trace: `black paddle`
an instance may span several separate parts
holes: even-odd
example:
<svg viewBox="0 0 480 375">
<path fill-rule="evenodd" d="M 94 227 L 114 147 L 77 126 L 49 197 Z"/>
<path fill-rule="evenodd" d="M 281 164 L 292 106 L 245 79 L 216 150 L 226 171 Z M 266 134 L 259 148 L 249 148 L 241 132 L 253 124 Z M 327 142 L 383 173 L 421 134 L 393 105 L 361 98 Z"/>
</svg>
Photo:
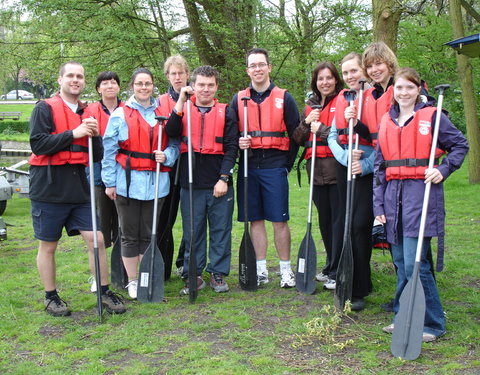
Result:
<svg viewBox="0 0 480 375">
<path fill-rule="evenodd" d="M 124 289 L 128 282 L 128 278 L 123 262 L 121 254 L 121 228 L 119 225 L 117 236 L 113 244 L 110 258 L 111 266 L 110 264 L 111 276 L 111 284 L 115 289 L 122 290 Z"/>
<path fill-rule="evenodd" d="M 90 179 L 90 189 L 91 211 L 92 220 L 93 240 L 94 255 L 95 273 L 95 277 L 97 288 L 96 292 L 97 300 L 97 309 L 100 322 L 102 322 L 103 308 L 101 297 L 102 294 L 101 289 L 101 278 L 100 269 L 99 254 L 97 234 L 97 218 L 96 214 L 95 193 L 95 189 L 94 182 L 95 178 L 94 173 L 93 146 L 92 138 L 90 136 L 88 139 L 89 171 Z"/>
<path fill-rule="evenodd" d="M 336 286 L 334 296 L 334 306 L 341 311 L 343 311 L 346 301 L 352 299 L 353 277 L 353 256 L 351 238 L 352 209 L 353 205 L 352 188 L 352 157 L 353 135 L 353 119 L 349 119 L 349 126 L 348 151 L 347 180 L 346 205 L 345 219 L 345 223 L 342 249 L 337 270 L 336 281 Z M 345 98 L 349 103 L 350 107 L 354 105 L 354 100 L 356 92 L 353 90 L 349 90 L 344 93 Z"/>
<path fill-rule="evenodd" d="M 190 243 L 189 250 L 188 273 L 189 303 L 195 303 L 197 296 L 197 269 L 196 252 L 193 243 L 195 239 L 194 234 L 193 204 L 193 151 L 191 139 L 192 139 L 191 130 L 191 104 L 190 95 L 186 93 L 187 97 L 187 119 L 188 153 L 188 170 L 189 192 L 189 204 L 190 226 Z"/>
<path fill-rule="evenodd" d="M 426 220 L 431 186 L 431 182 L 428 182 L 425 187 L 424 198 L 422 208 L 414 268 L 412 275 L 402 291 L 399 301 L 399 310 L 395 317 L 391 348 L 391 352 L 393 356 L 408 360 L 414 360 L 420 355 L 423 336 L 423 330 L 426 306 L 424 292 L 420 277 L 420 270 Z M 447 84 L 443 84 L 435 87 L 439 92 L 438 102 L 435 123 L 435 127 L 432 139 L 428 169 L 434 168 L 435 153 L 437 144 L 443 100 L 444 91 L 451 86 Z"/>
<path fill-rule="evenodd" d="M 249 231 L 248 210 L 248 149 L 244 149 L 244 231 L 239 252 L 239 280 L 240 286 L 243 290 L 252 291 L 256 291 L 258 286 L 257 284 L 256 255 Z M 248 132 L 248 110 L 247 103 L 250 98 L 245 96 L 241 98 L 244 102 L 244 125 L 243 136 L 247 138 Z"/>
<path fill-rule="evenodd" d="M 306 233 L 300 245 L 298 253 L 296 276 L 296 289 L 301 292 L 308 294 L 313 294 L 316 289 L 316 279 L 315 281 L 317 259 L 316 258 L 316 247 L 312 237 L 311 230 L 312 224 L 311 220 L 312 216 L 312 207 L 314 178 L 314 172 L 316 153 L 316 142 L 317 136 L 314 132 L 313 137 L 311 158 L 310 181 L 307 223 L 307 228 Z M 321 105 L 312 105 L 312 109 L 321 109 Z"/>
<path fill-rule="evenodd" d="M 157 244 L 157 233 L 158 193 L 159 189 L 160 169 L 160 163 L 156 162 L 155 186 L 154 205 L 152 227 L 152 234 L 151 241 L 141 260 L 139 273 L 140 275 L 137 290 L 137 300 L 143 303 L 152 302 L 159 302 L 163 301 L 164 295 L 164 261 Z M 169 117 L 160 116 L 155 118 L 160 121 L 158 124 L 158 137 L 157 148 L 161 151 L 162 144 L 163 124 Z"/>
<path fill-rule="evenodd" d="M 174 242 L 172 230 L 173 226 L 175 220 L 178 207 L 178 202 L 179 190 L 178 186 L 179 174 L 180 161 L 178 158 L 176 166 L 174 180 L 174 184 L 171 190 L 170 197 L 170 204 L 168 214 L 167 222 L 162 234 L 158 243 L 161 252 L 164 259 L 165 267 L 165 281 L 170 279 L 173 260 L 174 246 Z"/>
</svg>

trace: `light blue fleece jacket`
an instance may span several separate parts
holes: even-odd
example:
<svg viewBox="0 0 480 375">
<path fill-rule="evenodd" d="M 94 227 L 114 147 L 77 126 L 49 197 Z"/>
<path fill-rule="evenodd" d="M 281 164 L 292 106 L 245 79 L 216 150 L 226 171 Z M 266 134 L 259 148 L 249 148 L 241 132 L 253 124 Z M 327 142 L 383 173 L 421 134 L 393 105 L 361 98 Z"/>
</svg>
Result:
<svg viewBox="0 0 480 375">
<path fill-rule="evenodd" d="M 342 145 L 338 143 L 338 134 L 335 119 L 334 119 L 331 126 L 330 131 L 328 138 L 328 144 L 336 160 L 341 164 L 346 167 L 348 166 L 348 145 Z M 359 144 L 359 149 L 364 151 L 360 162 L 362 169 L 361 177 L 363 176 L 373 173 L 374 162 L 375 158 L 375 151 L 373 147 Z"/>
<path fill-rule="evenodd" d="M 102 180 L 106 187 L 116 187 L 116 194 L 127 197 L 126 179 L 126 175 L 125 171 L 119 163 L 115 159 L 119 149 L 119 143 L 128 139 L 128 126 L 125 120 L 123 107 L 119 107 L 111 115 L 103 138 L 104 156 L 102 162 Z M 138 200 L 153 200 L 155 193 L 155 171 L 143 171 L 131 170 L 131 179 L 129 191 L 129 197 Z M 151 101 L 151 105 L 147 108 L 145 108 L 137 102 L 133 95 L 125 105 L 131 108 L 138 110 L 142 116 L 153 128 L 157 123 L 155 116 L 156 101 L 152 96 Z M 179 155 L 179 141 L 174 139 L 169 139 L 168 147 L 164 150 L 166 157 L 165 166 L 171 167 Z M 165 196 L 169 193 L 170 183 L 168 172 L 160 172 L 158 197 L 161 198 Z"/>
</svg>

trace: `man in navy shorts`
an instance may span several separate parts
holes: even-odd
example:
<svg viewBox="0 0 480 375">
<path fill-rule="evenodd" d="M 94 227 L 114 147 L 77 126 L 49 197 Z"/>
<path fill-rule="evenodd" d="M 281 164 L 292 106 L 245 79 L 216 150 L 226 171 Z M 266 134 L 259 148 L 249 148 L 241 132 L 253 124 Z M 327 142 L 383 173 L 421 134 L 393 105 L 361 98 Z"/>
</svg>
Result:
<svg viewBox="0 0 480 375">
<path fill-rule="evenodd" d="M 281 288 L 295 287 L 295 277 L 290 263 L 291 238 L 288 223 L 289 218 L 288 203 L 288 174 L 292 167 L 299 147 L 291 138 L 294 130 L 299 125 L 299 111 L 293 98 L 286 90 L 276 87 L 268 78 L 272 68 L 266 49 L 254 48 L 247 53 L 247 73 L 251 80 L 250 86 L 233 97 L 231 105 L 239 119 L 239 129 L 243 134 L 244 120 L 242 97 L 250 97 L 247 103 L 248 113 L 248 136 L 239 138 L 239 146 L 242 151 L 249 148 L 248 173 L 248 219 L 251 223 L 251 235 L 256 254 L 257 264 L 257 284 L 268 283 L 268 270 L 266 264 L 266 255 L 268 246 L 265 220 L 271 221 L 274 229 L 274 241 L 280 260 Z M 244 222 L 243 171 L 243 153 L 241 153 L 240 168 L 238 175 L 237 199 L 238 203 L 238 220 Z"/>
<path fill-rule="evenodd" d="M 84 67 L 77 62 L 71 61 L 61 65 L 58 81 L 61 90 L 55 96 L 38 103 L 33 110 L 30 122 L 30 144 L 33 152 L 30 158 L 30 191 L 32 218 L 35 236 L 39 241 L 39 248 L 37 256 L 37 264 L 40 276 L 45 288 L 45 311 L 54 316 L 67 316 L 71 313 L 65 302 L 58 295 L 56 288 L 56 275 L 55 254 L 64 226 L 69 236 L 81 234 L 88 247 L 91 273 L 95 273 L 93 250 L 93 235 L 89 186 L 84 168 L 88 163 L 88 137 L 92 137 L 94 161 L 101 160 L 103 149 L 96 118 L 81 118 L 86 105 L 78 100 L 85 86 Z M 108 269 L 106 253 L 102 233 L 97 230 L 101 279 L 102 304 L 109 313 L 125 313 L 125 308 L 120 297 L 108 289 Z"/>
</svg>

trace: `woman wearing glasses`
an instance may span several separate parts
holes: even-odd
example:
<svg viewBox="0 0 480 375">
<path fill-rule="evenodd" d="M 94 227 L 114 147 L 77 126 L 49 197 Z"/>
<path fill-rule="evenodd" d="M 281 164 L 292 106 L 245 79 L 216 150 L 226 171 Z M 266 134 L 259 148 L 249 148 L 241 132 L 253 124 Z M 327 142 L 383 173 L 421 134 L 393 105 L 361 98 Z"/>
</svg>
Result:
<svg viewBox="0 0 480 375">
<path fill-rule="evenodd" d="M 152 73 L 144 68 L 139 68 L 132 74 L 131 85 L 134 93 L 128 100 L 123 108 L 117 108 L 110 117 L 104 137 L 104 157 L 102 163 L 102 179 L 106 187 L 106 193 L 116 204 L 122 233 L 121 244 L 122 257 L 129 280 L 127 287 L 130 298 L 135 299 L 137 295 L 138 267 L 142 257 L 150 242 L 153 216 L 153 202 L 155 190 L 155 178 L 156 162 L 162 163 L 158 196 L 159 200 L 158 213 L 163 205 L 163 198 L 168 194 L 170 185 L 168 173 L 169 167 L 173 165 L 179 154 L 178 143 L 168 139 L 167 135 L 163 133 L 161 148 L 157 144 L 159 125 L 155 117 L 161 115 L 153 95 L 154 83 Z"/>
</svg>

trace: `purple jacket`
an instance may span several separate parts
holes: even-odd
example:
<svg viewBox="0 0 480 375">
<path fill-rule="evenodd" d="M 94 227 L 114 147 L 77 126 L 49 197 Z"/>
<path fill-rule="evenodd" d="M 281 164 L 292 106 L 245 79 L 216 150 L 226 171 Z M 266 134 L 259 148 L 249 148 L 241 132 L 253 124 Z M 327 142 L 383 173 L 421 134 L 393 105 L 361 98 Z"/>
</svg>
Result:
<svg viewBox="0 0 480 375">
<path fill-rule="evenodd" d="M 378 141 L 374 171 L 375 175 L 373 193 L 374 216 L 385 214 L 387 220 L 386 227 L 388 243 L 398 244 L 398 229 L 399 215 L 401 211 L 403 236 L 410 237 L 418 237 L 425 186 L 424 179 L 394 180 L 386 181 L 385 171 L 378 168 L 384 160 L 381 150 L 382 145 Z M 453 125 L 446 115 L 442 112 L 437 146 L 448 153 L 442 160 L 438 168 L 445 180 L 449 175 L 460 167 L 468 150 L 468 142 L 461 132 Z M 445 212 L 443 186 L 443 182 L 439 184 L 431 184 L 428 211 L 425 229 L 425 237 L 444 237 Z M 397 105 L 393 105 L 388 114 L 393 119 L 398 118 L 399 109 Z M 415 112 L 426 106 L 423 102 L 416 105 Z M 432 132 L 435 123 L 436 111 L 432 118 Z"/>
</svg>

